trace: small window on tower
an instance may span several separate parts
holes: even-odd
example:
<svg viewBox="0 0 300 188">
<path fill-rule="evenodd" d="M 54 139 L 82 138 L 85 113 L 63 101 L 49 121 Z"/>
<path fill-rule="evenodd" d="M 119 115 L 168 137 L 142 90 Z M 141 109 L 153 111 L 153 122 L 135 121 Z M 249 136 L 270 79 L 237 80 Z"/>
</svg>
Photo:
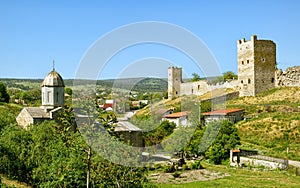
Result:
<svg viewBox="0 0 300 188">
<path fill-rule="evenodd" d="M 264 63 L 265 62 L 265 58 L 263 58 L 260 60 Z"/>
<path fill-rule="evenodd" d="M 274 83 L 274 80 L 276 79 L 272 78 L 271 81 L 271 83 Z"/>
<path fill-rule="evenodd" d="M 242 65 L 244 65 L 244 61 L 242 61 Z"/>
<path fill-rule="evenodd" d="M 247 64 L 249 64 L 249 60 L 247 60 Z"/>
<path fill-rule="evenodd" d="M 252 83 L 251 82 L 250 78 L 249 80 L 248 78 L 248 84 Z"/>
<path fill-rule="evenodd" d="M 241 80 L 241 84 L 243 84 L 243 80 Z"/>
</svg>

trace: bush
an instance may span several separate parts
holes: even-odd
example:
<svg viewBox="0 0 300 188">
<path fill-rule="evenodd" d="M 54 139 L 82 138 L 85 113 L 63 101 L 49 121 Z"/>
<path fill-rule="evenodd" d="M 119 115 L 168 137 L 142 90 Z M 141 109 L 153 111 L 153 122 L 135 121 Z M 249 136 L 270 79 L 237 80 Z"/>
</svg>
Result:
<svg viewBox="0 0 300 188">
<path fill-rule="evenodd" d="M 174 178 L 176 178 L 180 177 L 181 173 L 176 171 L 177 172 L 175 172 L 172 174 Z"/>
<path fill-rule="evenodd" d="M 197 160 L 192 164 L 192 169 L 203 169 L 203 167 L 200 162 L 201 161 Z"/>
<path fill-rule="evenodd" d="M 155 164 L 154 166 L 155 170 L 158 170 L 162 168 L 162 165 L 158 163 L 159 164 Z"/>
<path fill-rule="evenodd" d="M 189 166 L 185 164 L 183 165 L 182 166 L 182 170 L 189 170 Z"/>
<path fill-rule="evenodd" d="M 170 173 L 175 172 L 175 168 L 173 164 L 169 165 L 166 165 L 164 169 L 165 174 L 166 173 Z"/>
</svg>

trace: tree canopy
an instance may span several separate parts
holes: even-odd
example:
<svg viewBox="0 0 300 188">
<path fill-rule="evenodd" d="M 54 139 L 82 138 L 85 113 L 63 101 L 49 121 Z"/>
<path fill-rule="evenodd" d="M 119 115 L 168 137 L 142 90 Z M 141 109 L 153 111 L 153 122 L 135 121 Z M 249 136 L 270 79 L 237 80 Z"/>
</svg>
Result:
<svg viewBox="0 0 300 188">
<path fill-rule="evenodd" d="M 190 80 L 193 82 L 200 81 L 201 80 L 200 76 L 196 73 L 194 73 L 192 74 L 193 78 Z"/>
<path fill-rule="evenodd" d="M 5 84 L 4 83 L 0 81 L 0 102 L 4 102 L 8 103 L 10 98 L 8 92 L 7 94 L 7 89 Z"/>
</svg>

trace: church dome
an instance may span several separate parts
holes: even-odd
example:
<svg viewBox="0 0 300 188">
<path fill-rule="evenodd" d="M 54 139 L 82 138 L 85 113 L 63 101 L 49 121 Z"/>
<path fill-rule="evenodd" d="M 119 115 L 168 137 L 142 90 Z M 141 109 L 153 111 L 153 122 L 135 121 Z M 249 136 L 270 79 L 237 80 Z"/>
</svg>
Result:
<svg viewBox="0 0 300 188">
<path fill-rule="evenodd" d="M 44 81 L 43 81 L 41 86 L 44 87 L 42 86 L 58 87 L 65 87 L 64 82 L 60 74 L 58 73 L 53 69 L 45 78 Z"/>
</svg>

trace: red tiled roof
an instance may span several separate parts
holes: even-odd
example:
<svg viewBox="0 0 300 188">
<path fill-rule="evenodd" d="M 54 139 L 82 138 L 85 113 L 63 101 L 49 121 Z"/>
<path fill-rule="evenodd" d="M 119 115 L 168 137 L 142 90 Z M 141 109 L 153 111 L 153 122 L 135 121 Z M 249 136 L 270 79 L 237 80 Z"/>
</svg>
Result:
<svg viewBox="0 0 300 188">
<path fill-rule="evenodd" d="M 104 110 L 105 109 L 109 107 L 113 108 L 113 104 L 107 103 L 106 102 L 103 106 Z"/>
<path fill-rule="evenodd" d="M 217 110 L 209 112 L 201 113 L 204 115 L 227 115 L 235 112 L 244 111 L 244 109 L 226 109 L 224 110 Z"/>
<path fill-rule="evenodd" d="M 162 117 L 166 118 L 177 118 L 185 116 L 189 115 L 188 114 L 188 112 L 186 111 L 182 112 L 180 112 L 169 114 Z"/>
<path fill-rule="evenodd" d="M 160 109 L 156 111 L 155 114 L 160 114 L 161 115 L 169 111 L 171 111 L 171 109 Z"/>
</svg>

